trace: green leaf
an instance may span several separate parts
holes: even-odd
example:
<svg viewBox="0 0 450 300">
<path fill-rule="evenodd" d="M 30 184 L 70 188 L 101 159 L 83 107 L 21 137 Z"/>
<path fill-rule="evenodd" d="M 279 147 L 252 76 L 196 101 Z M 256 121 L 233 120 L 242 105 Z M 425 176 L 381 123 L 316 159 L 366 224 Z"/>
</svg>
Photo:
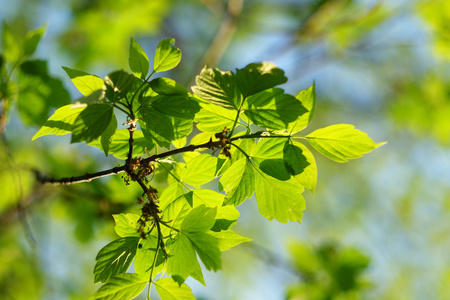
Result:
<svg viewBox="0 0 450 300">
<path fill-rule="evenodd" d="M 155 92 L 160 95 L 173 96 L 178 95 L 182 95 L 186 96 L 188 93 L 186 89 L 181 85 L 172 79 L 164 77 L 158 77 L 149 82 L 149 85 L 151 89 Z"/>
<path fill-rule="evenodd" d="M 234 205 L 226 205 L 217 208 L 216 221 L 214 225 L 211 229 L 213 231 L 217 232 L 225 230 L 229 230 L 228 229 L 236 224 L 236 221 L 239 217 L 239 212 Z"/>
<path fill-rule="evenodd" d="M 253 95 L 248 98 L 243 107 L 245 115 L 257 126 L 273 129 L 286 129 L 289 123 L 295 121 L 298 117 L 306 112 L 306 110 L 301 104 L 301 103 L 292 96 L 284 93 L 284 90 L 276 88 L 274 89 L 268 89 Z"/>
<path fill-rule="evenodd" d="M 181 195 L 175 198 L 165 209 L 163 213 L 164 218 L 171 221 L 171 226 L 175 228 L 179 228 L 185 217 L 192 209 L 191 202 L 192 204 L 192 191 Z"/>
<path fill-rule="evenodd" d="M 283 151 L 284 164 L 287 171 L 292 175 L 300 175 L 309 164 L 306 158 L 303 154 L 303 150 L 295 145 L 290 144 L 288 140 L 285 144 Z"/>
<path fill-rule="evenodd" d="M 295 98 L 298 100 L 307 111 L 307 112 L 299 116 L 294 122 L 290 123 L 287 130 L 291 134 L 298 132 L 302 130 L 307 127 L 313 116 L 315 107 L 315 101 L 316 97 L 315 88 L 314 82 L 311 87 L 305 90 L 300 91 Z"/>
<path fill-rule="evenodd" d="M 221 176 L 220 182 L 224 190 L 227 195 L 225 202 L 227 204 L 231 204 L 237 206 L 252 196 L 255 190 L 255 176 L 253 168 L 250 161 L 246 158 L 242 158 L 233 163 L 229 169 Z"/>
<path fill-rule="evenodd" d="M 117 129 L 117 120 L 115 114 L 113 113 L 110 123 L 100 137 L 100 143 L 103 150 L 106 156 L 108 156 L 109 151 L 111 143 L 112 143 L 113 137 Z"/>
<path fill-rule="evenodd" d="M 154 62 L 153 71 L 155 73 L 169 70 L 177 66 L 181 59 L 181 51 L 173 45 L 176 39 L 165 39 L 161 40 L 157 47 L 154 58 Z"/>
<path fill-rule="evenodd" d="M 45 25 L 37 29 L 29 31 L 26 36 L 24 41 L 23 48 L 24 56 L 31 56 L 35 51 L 40 41 L 46 30 L 46 26 Z"/>
<path fill-rule="evenodd" d="M 173 239 L 173 243 L 169 243 L 167 248 L 169 255 L 167 266 L 167 273 L 170 275 L 178 275 L 186 279 L 199 265 L 196 255 L 195 250 L 191 242 L 187 236 L 183 234 L 179 234 Z"/>
<path fill-rule="evenodd" d="M 86 107 L 77 117 L 73 125 L 71 143 L 80 142 L 86 141 L 87 143 L 91 142 L 100 137 L 103 133 L 108 127 L 110 123 L 113 116 L 113 109 L 111 105 L 107 104 L 93 104 Z"/>
<path fill-rule="evenodd" d="M 98 104 L 105 103 L 105 99 L 102 90 L 98 90 L 94 92 L 93 92 L 87 96 L 82 97 L 78 99 L 74 102 L 74 105 L 81 105 L 85 104 L 89 105 L 94 104 Z"/>
<path fill-rule="evenodd" d="M 287 82 L 287 77 L 284 76 L 284 71 L 278 68 L 274 64 L 267 62 L 263 62 L 259 63 L 253 63 L 246 66 L 245 68 L 237 70 L 236 75 L 236 81 L 239 88 L 244 98 L 262 91 L 276 86 Z"/>
<path fill-rule="evenodd" d="M 103 91 L 104 91 L 107 98 L 112 102 L 116 102 L 125 97 L 130 89 L 132 88 L 136 78 L 132 75 L 122 70 L 112 72 L 105 77 L 105 83 L 103 87 Z"/>
<path fill-rule="evenodd" d="M 153 266 L 154 259 L 158 241 L 157 237 L 153 235 L 149 235 L 146 239 L 140 241 L 136 253 L 134 261 L 134 266 L 135 272 L 140 274 L 144 274 L 149 272 Z M 162 271 L 164 260 L 164 256 L 163 252 L 160 248 L 155 266 L 154 275 Z"/>
<path fill-rule="evenodd" d="M 109 147 L 108 153 L 113 154 L 117 158 L 122 159 L 126 159 L 128 154 L 129 148 L 129 133 L 128 129 L 120 129 L 115 131 L 114 135 L 110 138 L 112 141 Z M 143 133 L 139 130 L 135 130 L 133 136 L 134 141 L 133 146 L 133 156 L 139 156 L 145 153 L 145 149 L 150 150 L 155 146 L 149 143 L 144 137 Z M 104 152 L 104 148 L 101 143 L 103 135 L 99 138 L 89 143 L 89 145 L 100 149 Z M 108 131 L 108 127 L 105 132 Z"/>
<path fill-rule="evenodd" d="M 185 193 L 183 188 L 181 184 L 179 182 L 175 182 L 175 183 L 170 184 L 161 194 L 159 198 L 159 205 L 160 209 L 164 211 L 167 206 L 173 202 L 179 197 Z"/>
<path fill-rule="evenodd" d="M 138 221 L 140 218 L 140 216 L 135 214 L 129 213 L 125 214 L 121 213 L 122 214 L 114 214 L 112 215 L 115 221 L 115 226 L 114 228 L 117 234 L 121 237 L 139 237 L 140 235 L 137 231 L 137 230 L 139 226 Z"/>
<path fill-rule="evenodd" d="M 148 73 L 149 69 L 149 60 L 146 54 L 139 44 L 132 38 L 131 38 L 129 54 L 129 66 L 134 75 L 139 78 L 144 79 Z"/>
<path fill-rule="evenodd" d="M 87 96 L 98 90 L 104 89 L 103 88 L 104 83 L 102 79 L 97 76 L 81 71 L 73 69 L 66 67 L 62 67 L 68 75 L 75 86 L 84 96 Z"/>
<path fill-rule="evenodd" d="M 314 156 L 311 152 L 306 146 L 301 143 L 294 141 L 294 145 L 300 148 L 308 164 L 303 172 L 293 177 L 297 181 L 301 184 L 306 188 L 314 192 L 316 186 L 317 180 L 317 167 Z"/>
<path fill-rule="evenodd" d="M 194 207 L 194 208 L 203 204 L 207 207 L 211 207 L 212 208 L 216 207 L 220 208 L 222 206 L 224 199 L 224 195 L 215 191 L 208 189 L 194 189 L 193 192 L 193 203 L 192 207 Z"/>
<path fill-rule="evenodd" d="M 15 62 L 19 60 L 21 58 L 22 50 L 22 46 L 18 39 L 16 34 L 10 28 L 4 20 L 3 23 L 3 33 L 2 37 L 3 53 L 7 61 L 11 62 Z"/>
<path fill-rule="evenodd" d="M 155 97 L 150 106 L 156 111 L 163 114 L 174 117 L 192 120 L 194 119 L 195 115 L 200 109 L 199 104 L 195 101 L 185 96 L 176 95 L 172 96 L 160 95 Z"/>
<path fill-rule="evenodd" d="M 214 179 L 215 175 L 217 162 L 217 158 L 212 156 L 208 154 L 202 154 L 189 161 L 182 175 L 182 180 L 187 183 L 192 185 L 197 186 L 204 184 Z"/>
<path fill-rule="evenodd" d="M 120 274 L 113 277 L 106 283 L 100 287 L 90 299 L 91 300 L 106 300 L 127 299 L 131 299 L 138 296 L 142 292 L 146 286 L 148 282 L 148 277 L 137 274 L 131 273 L 126 273 L 124 274 Z"/>
<path fill-rule="evenodd" d="M 54 114 L 48 119 L 40 130 L 33 136 L 32 141 L 42 136 L 55 134 L 56 135 L 64 135 L 72 132 L 75 121 L 81 113 L 87 106 L 80 106 L 66 105 L 56 110 Z"/>
<path fill-rule="evenodd" d="M 135 255 L 138 243 L 140 238 L 138 237 L 124 237 L 111 242 L 100 250 L 96 258 L 97 262 L 94 269 L 94 273 L 95 277 L 94 282 L 106 282 L 113 276 L 117 274 L 125 273 L 128 269 Z"/>
<path fill-rule="evenodd" d="M 283 156 L 283 152 L 286 141 L 284 138 L 262 138 L 257 144 L 255 149 L 251 157 L 253 161 L 257 164 L 261 171 L 270 176 L 279 180 L 285 181 L 291 179 L 291 174 L 289 174 L 286 168 Z"/>
<path fill-rule="evenodd" d="M 222 71 L 218 69 L 213 69 L 205 66 L 196 78 L 196 84 L 198 85 L 192 87 L 193 92 L 199 97 L 211 103 L 227 109 L 238 110 L 242 101 L 242 97 L 236 85 L 236 79 L 234 74 L 230 71 Z"/>
<path fill-rule="evenodd" d="M 244 242 L 251 241 L 252 239 L 245 237 L 242 236 L 231 230 L 226 230 L 218 232 L 213 232 L 212 235 L 217 238 L 219 242 L 218 244 L 220 251 L 225 251 L 240 244 Z"/>
<path fill-rule="evenodd" d="M 202 131 L 209 132 L 220 132 L 225 128 L 232 128 L 236 117 L 236 111 L 230 110 L 216 105 L 201 103 L 201 109 L 195 116 L 195 120 L 197 123 L 197 128 Z"/>
<path fill-rule="evenodd" d="M 218 243 L 218 239 L 209 233 L 196 231 L 197 232 L 190 232 L 187 234 L 193 245 L 198 255 L 202 261 L 207 270 L 211 270 L 216 271 L 221 268 L 221 253 L 219 249 Z"/>
<path fill-rule="evenodd" d="M 164 278 L 158 280 L 154 283 L 157 291 L 162 300 L 195 300 L 194 296 L 191 289 L 184 283 L 180 286 L 174 279 L 170 278 Z"/>
<path fill-rule="evenodd" d="M 351 159 L 359 158 L 359 157 L 386 143 L 380 143 L 376 144 L 367 134 L 354 128 L 354 125 L 344 124 L 336 124 L 317 130 L 306 136 L 307 139 L 310 143 L 318 152 L 335 161 L 340 162 L 345 162 Z"/>
<path fill-rule="evenodd" d="M 264 174 L 258 173 L 256 177 L 256 198 L 260 214 L 270 220 L 275 219 L 282 223 L 286 223 L 289 221 L 296 221 L 301 222 L 303 211 L 305 208 L 305 201 L 302 195 L 304 189 L 303 186 L 293 179 L 286 181 L 280 181 Z"/>
<path fill-rule="evenodd" d="M 199 232 L 204 232 L 208 230 L 213 226 L 215 222 L 215 218 L 217 210 L 216 208 L 209 208 L 204 205 L 200 205 L 190 211 L 188 215 L 183 219 L 181 226 L 181 230 L 186 233 Z"/>
</svg>

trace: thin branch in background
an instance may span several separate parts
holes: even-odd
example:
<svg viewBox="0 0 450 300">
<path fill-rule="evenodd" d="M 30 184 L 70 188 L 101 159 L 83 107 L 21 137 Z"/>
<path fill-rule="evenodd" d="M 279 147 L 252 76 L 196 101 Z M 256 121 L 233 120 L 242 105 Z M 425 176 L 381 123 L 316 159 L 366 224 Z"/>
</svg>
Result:
<svg viewBox="0 0 450 300">
<path fill-rule="evenodd" d="M 67 177 L 59 179 L 52 178 L 47 176 L 43 174 L 38 170 L 32 169 L 38 181 L 43 184 L 58 185 L 69 185 L 84 182 L 89 182 L 92 180 L 107 176 L 108 176 L 125 172 L 125 165 L 116 167 L 95 173 L 87 173 L 81 176 Z"/>
</svg>

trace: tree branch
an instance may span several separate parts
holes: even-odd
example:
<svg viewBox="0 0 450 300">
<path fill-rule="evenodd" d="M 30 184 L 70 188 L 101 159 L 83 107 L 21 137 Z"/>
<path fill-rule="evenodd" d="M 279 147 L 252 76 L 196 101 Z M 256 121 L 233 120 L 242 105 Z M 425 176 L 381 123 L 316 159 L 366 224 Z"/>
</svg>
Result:
<svg viewBox="0 0 450 300">
<path fill-rule="evenodd" d="M 55 179 L 47 176 L 43 174 L 38 170 L 32 169 L 38 181 L 43 184 L 58 185 L 69 185 L 84 182 L 89 182 L 95 179 L 120 173 L 125 172 L 125 165 L 120 166 L 110 169 L 94 173 L 87 173 L 81 176 L 67 177 L 59 179 Z"/>
</svg>

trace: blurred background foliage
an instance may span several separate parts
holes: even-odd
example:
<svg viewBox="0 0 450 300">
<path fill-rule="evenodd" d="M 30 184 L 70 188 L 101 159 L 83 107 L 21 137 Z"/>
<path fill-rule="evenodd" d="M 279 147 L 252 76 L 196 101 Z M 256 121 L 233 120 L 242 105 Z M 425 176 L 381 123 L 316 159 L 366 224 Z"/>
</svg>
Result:
<svg viewBox="0 0 450 300">
<path fill-rule="evenodd" d="M 174 38 L 183 55 L 182 63 L 167 75 L 189 87 L 204 63 L 226 69 L 241 68 L 251 62 L 270 60 L 285 70 L 290 81 L 283 87 L 292 95 L 316 82 L 317 100 L 316 113 L 308 131 L 335 123 L 352 123 L 378 141 L 388 141 L 387 145 L 357 161 L 339 165 L 318 156 L 319 179 L 315 194 L 306 194 L 307 206 L 302 224 L 269 222 L 259 215 L 254 201 L 247 201 L 240 207 L 241 217 L 236 231 L 255 240 L 225 253 L 223 270 L 215 274 L 205 274 L 207 288 L 190 281 L 196 297 L 205 299 L 448 299 L 450 282 L 450 171 L 449 143 L 450 139 L 450 2 L 443 0 L 398 0 L 394 1 L 348 0 L 159 0 L 145 1 L 105 0 L 57 1 L 1 0 L 0 19 L 4 20 L 0 61 L 0 263 L 0 299 L 85 299 L 95 291 L 92 272 L 98 250 L 114 238 L 112 213 L 137 210 L 138 187 L 122 185 L 121 175 L 72 186 L 41 186 L 35 179 L 35 170 L 55 177 L 74 176 L 110 167 L 121 162 L 85 145 L 69 145 L 68 137 L 48 137 L 31 143 L 31 138 L 54 109 L 80 97 L 60 67 L 67 66 L 103 76 L 115 69 L 127 69 L 129 39 L 134 37 L 151 56 L 161 38 Z M 33 37 L 45 31 L 46 34 L 34 53 Z M 164 188 L 165 173 L 153 178 L 160 191 Z"/>
</svg>

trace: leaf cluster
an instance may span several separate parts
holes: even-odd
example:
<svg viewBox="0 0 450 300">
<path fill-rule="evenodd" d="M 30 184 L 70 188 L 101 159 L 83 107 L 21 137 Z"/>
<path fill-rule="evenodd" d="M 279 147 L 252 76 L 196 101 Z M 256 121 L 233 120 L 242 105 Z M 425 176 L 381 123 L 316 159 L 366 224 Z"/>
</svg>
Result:
<svg viewBox="0 0 450 300">
<path fill-rule="evenodd" d="M 301 222 L 305 203 L 302 193 L 306 189 L 314 191 L 317 180 L 317 167 L 313 154 L 301 141 L 307 142 L 320 153 L 335 161 L 342 162 L 359 157 L 381 145 L 375 143 L 364 133 L 347 124 L 333 125 L 301 135 L 313 117 L 315 105 L 315 84 L 294 96 L 277 87 L 288 80 L 283 71 L 270 62 L 253 63 L 233 72 L 205 66 L 197 77 L 191 93 L 174 80 L 164 77 L 152 78 L 155 74 L 173 69 L 181 61 L 181 51 L 175 47 L 173 39 L 162 40 L 156 49 L 151 70 L 148 55 L 135 40 L 131 39 L 129 61 L 131 73 L 121 70 L 111 72 L 102 79 L 95 75 L 65 67 L 65 71 L 83 96 L 73 104 L 61 106 L 35 135 L 32 140 L 51 134 L 62 135 L 72 133 L 71 142 L 84 142 L 126 161 L 119 169 L 126 172 L 126 184 L 133 180 L 142 187 L 141 214 L 114 214 L 116 232 L 120 237 L 100 250 L 94 270 L 95 281 L 104 283 L 91 299 L 133 298 L 141 293 L 148 283 L 155 286 L 162 299 L 194 299 L 191 290 L 184 282 L 190 276 L 205 285 L 200 261 L 207 270 L 218 271 L 221 267 L 221 253 L 249 239 L 239 235 L 231 229 L 239 217 L 236 207 L 255 195 L 260 214 L 270 220 Z M 169 174 L 168 187 L 160 194 L 149 184 L 154 173 Z M 204 187 L 215 178 L 219 178 L 219 192 Z M 125 128 L 119 129 L 117 117 L 119 111 L 126 115 Z M 126 273 L 134 260 L 134 273 Z M 199 132 L 192 136 L 194 123 Z M 190 144 L 186 146 L 187 136 L 191 137 Z"/>
</svg>

